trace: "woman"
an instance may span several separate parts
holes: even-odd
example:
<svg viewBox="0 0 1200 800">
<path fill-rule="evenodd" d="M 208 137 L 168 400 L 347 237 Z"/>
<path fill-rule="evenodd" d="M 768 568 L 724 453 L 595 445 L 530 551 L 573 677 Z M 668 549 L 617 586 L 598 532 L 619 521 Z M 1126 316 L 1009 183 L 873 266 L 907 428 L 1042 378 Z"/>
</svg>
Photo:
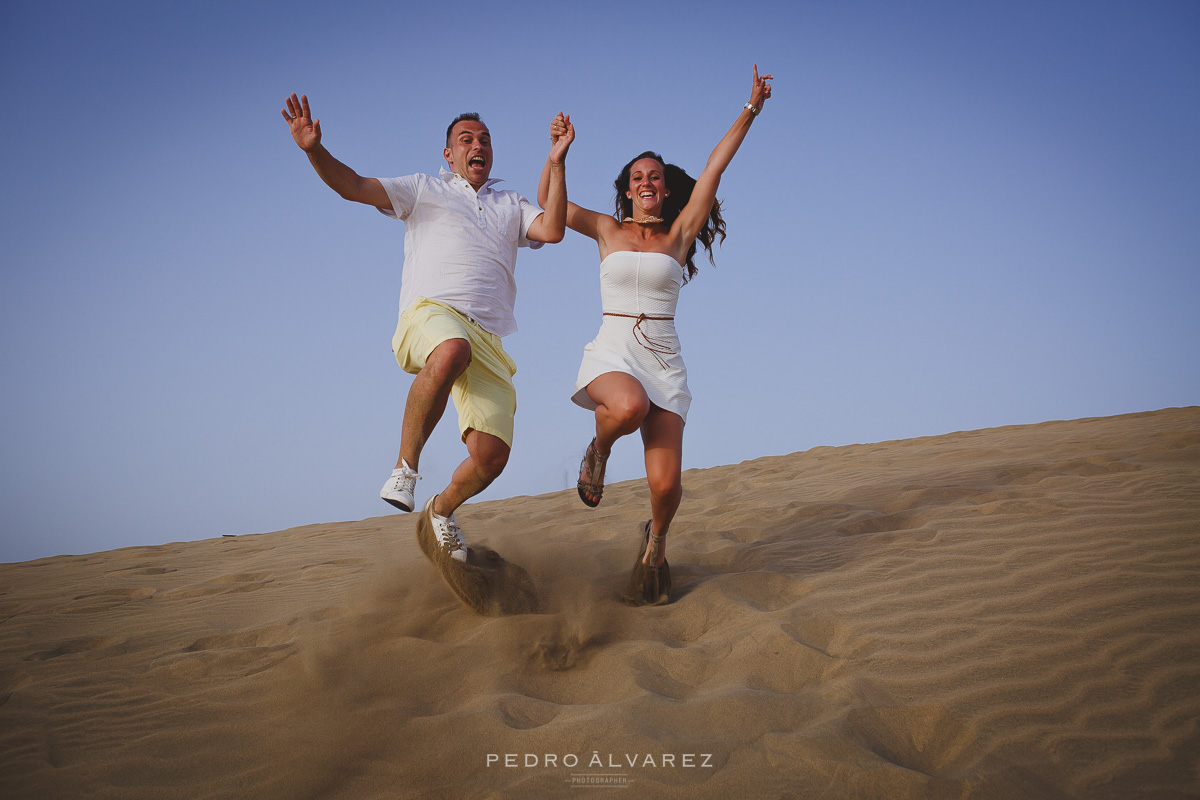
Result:
<svg viewBox="0 0 1200 800">
<path fill-rule="evenodd" d="M 616 182 L 616 215 L 609 216 L 568 203 L 566 226 L 597 241 L 601 259 L 602 323 L 596 339 L 586 346 L 573 401 L 595 412 L 596 435 L 587 448 L 580 467 L 578 491 L 583 502 L 592 508 L 601 501 L 606 461 L 617 438 L 641 430 L 653 517 L 640 528 L 639 555 L 623 599 L 633 604 L 660 604 L 670 601 L 671 581 L 664 542 L 681 498 L 682 437 L 690 396 L 673 320 L 680 287 L 696 275 L 697 240 L 706 248 L 711 263 L 714 237 L 725 238 L 725 228 L 716 194 L 721 177 L 771 93 L 771 75 L 759 75 L 755 64 L 751 96 L 728 133 L 719 142 L 696 180 L 650 151 L 640 154 L 624 167 Z M 552 141 L 574 131 L 568 116 L 559 115 L 552 126 Z M 544 171 L 539 189 L 539 203 L 548 192 L 549 175 Z"/>
</svg>

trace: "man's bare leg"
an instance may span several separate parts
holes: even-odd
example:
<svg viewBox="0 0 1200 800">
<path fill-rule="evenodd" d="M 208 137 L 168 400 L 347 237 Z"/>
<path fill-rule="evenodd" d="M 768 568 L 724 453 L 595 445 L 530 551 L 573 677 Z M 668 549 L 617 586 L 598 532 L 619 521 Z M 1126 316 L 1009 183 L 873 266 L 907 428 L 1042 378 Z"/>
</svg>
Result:
<svg viewBox="0 0 1200 800">
<path fill-rule="evenodd" d="M 466 436 L 468 456 L 456 469 L 449 485 L 434 499 L 433 512 L 441 516 L 448 516 L 469 499 L 480 493 L 501 474 L 508 461 L 510 449 L 501 438 L 475 430 L 469 430 Z"/>
<path fill-rule="evenodd" d="M 418 469 L 419 458 L 429 437 L 444 413 L 452 386 L 470 364 L 472 348 L 466 339 L 449 339 L 437 345 L 427 358 L 424 366 L 414 379 L 408 394 L 402 427 L 402 438 L 396 468 L 400 469 L 404 460 L 414 470 Z"/>
</svg>

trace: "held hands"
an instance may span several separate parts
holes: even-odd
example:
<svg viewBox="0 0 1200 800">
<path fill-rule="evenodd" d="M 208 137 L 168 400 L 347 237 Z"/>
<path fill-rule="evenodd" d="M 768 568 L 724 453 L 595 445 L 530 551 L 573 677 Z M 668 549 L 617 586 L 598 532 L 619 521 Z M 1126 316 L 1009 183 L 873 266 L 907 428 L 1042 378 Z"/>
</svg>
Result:
<svg viewBox="0 0 1200 800">
<path fill-rule="evenodd" d="M 561 164 L 565 158 L 568 150 L 575 137 L 575 132 L 569 116 L 559 112 L 551 123 L 550 138 L 552 145 L 549 157 L 550 161 L 556 164 Z"/>
<path fill-rule="evenodd" d="M 764 74 L 760 78 L 757 67 L 755 63 L 750 104 L 761 112 L 766 99 L 771 97 L 772 86 L 766 81 L 773 80 L 773 76 L 769 74 Z"/>
<path fill-rule="evenodd" d="M 297 96 L 294 92 L 286 101 L 287 109 L 281 109 L 282 115 L 289 125 L 293 137 L 297 145 L 306 152 L 310 152 L 321 144 L 321 132 L 319 119 L 313 120 L 306 95 Z"/>
</svg>

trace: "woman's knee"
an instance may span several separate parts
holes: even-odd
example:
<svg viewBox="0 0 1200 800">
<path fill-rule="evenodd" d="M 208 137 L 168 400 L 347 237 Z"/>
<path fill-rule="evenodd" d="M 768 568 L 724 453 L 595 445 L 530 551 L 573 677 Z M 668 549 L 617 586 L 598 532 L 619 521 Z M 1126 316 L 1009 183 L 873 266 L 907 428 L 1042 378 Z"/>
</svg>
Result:
<svg viewBox="0 0 1200 800">
<path fill-rule="evenodd" d="M 642 423 L 650 409 L 650 402 L 646 396 L 632 393 L 628 393 L 620 396 L 607 405 L 614 420 L 623 427 L 635 429 Z"/>
<path fill-rule="evenodd" d="M 649 489 L 653 497 L 664 499 L 679 499 L 682 494 L 682 485 L 680 472 L 660 472 L 647 475 Z"/>
</svg>

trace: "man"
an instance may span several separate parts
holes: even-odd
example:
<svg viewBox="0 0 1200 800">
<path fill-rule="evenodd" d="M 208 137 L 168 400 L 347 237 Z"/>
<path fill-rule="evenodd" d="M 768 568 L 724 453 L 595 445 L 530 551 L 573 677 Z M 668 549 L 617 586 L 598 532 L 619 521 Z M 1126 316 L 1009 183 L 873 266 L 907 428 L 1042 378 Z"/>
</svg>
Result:
<svg viewBox="0 0 1200 800">
<path fill-rule="evenodd" d="M 320 120 L 313 120 L 306 95 L 291 95 L 282 113 L 298 146 L 303 150 L 320 178 L 343 198 L 375 207 L 383 214 L 406 222 L 399 321 L 392 344 L 398 362 L 414 379 L 407 398 L 397 465 L 381 492 L 381 498 L 405 512 L 413 510 L 420 453 L 452 396 L 458 413 L 460 431 L 468 453 L 443 491 L 429 499 L 424 509 L 440 546 L 455 560 L 466 561 L 467 549 L 453 511 L 501 475 L 511 449 L 516 400 L 512 377 L 517 368 L 502 348 L 501 337 L 514 332 L 516 248 L 560 242 L 564 236 L 566 209 L 565 158 L 574 134 L 569 118 L 558 114 L 551 126 L 556 139 L 545 166 L 552 178 L 544 212 L 514 191 L 493 189 L 491 133 L 476 114 L 462 114 L 449 124 L 443 156 L 449 166 L 436 177 L 423 174 L 387 179 L 363 177 L 333 157 L 321 143 Z"/>
</svg>

